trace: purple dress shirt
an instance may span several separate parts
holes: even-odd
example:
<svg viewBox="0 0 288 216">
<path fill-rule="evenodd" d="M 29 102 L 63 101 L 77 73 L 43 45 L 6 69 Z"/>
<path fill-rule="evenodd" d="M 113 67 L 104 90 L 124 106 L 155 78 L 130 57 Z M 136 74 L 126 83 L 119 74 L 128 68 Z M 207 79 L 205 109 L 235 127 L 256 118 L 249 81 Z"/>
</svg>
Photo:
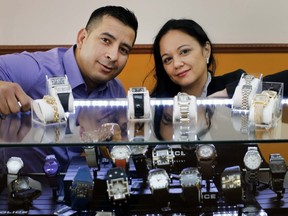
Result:
<svg viewBox="0 0 288 216">
<path fill-rule="evenodd" d="M 42 98 L 46 93 L 46 76 L 50 77 L 53 76 L 62 76 L 67 75 L 70 84 L 72 88 L 73 94 L 75 99 L 85 99 L 108 98 L 121 98 L 126 97 L 126 93 L 120 81 L 116 78 L 102 85 L 97 86 L 93 91 L 88 94 L 86 85 L 84 81 L 77 65 L 74 53 L 75 45 L 70 48 L 56 48 L 43 52 L 32 52 L 34 53 L 25 52 L 0 56 L 0 80 L 18 83 L 28 95 L 34 99 Z"/>
</svg>

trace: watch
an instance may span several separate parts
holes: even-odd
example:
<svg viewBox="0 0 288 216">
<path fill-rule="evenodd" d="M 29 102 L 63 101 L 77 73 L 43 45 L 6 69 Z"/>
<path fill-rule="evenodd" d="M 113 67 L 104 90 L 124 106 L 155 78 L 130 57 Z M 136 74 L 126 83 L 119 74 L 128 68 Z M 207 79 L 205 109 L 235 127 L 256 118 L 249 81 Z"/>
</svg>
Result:
<svg viewBox="0 0 288 216">
<path fill-rule="evenodd" d="M 241 108 L 243 110 L 248 110 L 249 108 L 249 97 L 251 93 L 253 88 L 252 87 L 251 83 L 254 78 L 254 76 L 247 74 L 246 73 L 243 77 L 245 81 L 245 83 L 242 87 L 241 91 L 242 95 L 242 99 Z"/>
<path fill-rule="evenodd" d="M 166 171 L 171 172 L 173 168 L 174 162 L 174 157 L 173 149 L 168 145 L 164 145 L 160 144 L 162 145 L 156 145 L 152 151 L 152 160 L 154 168 L 164 168 Z"/>
<path fill-rule="evenodd" d="M 90 168 L 95 168 L 99 169 L 98 156 L 97 148 L 94 147 L 96 146 L 85 146 L 83 147 L 84 151 L 87 164 Z"/>
<path fill-rule="evenodd" d="M 73 99 L 72 89 L 68 81 L 68 79 L 66 75 L 62 77 L 51 77 L 49 79 L 47 75 L 46 77 L 47 85 L 47 91 L 49 95 L 56 97 L 58 97 L 65 112 L 72 112 L 74 108 L 73 105 L 74 97 Z"/>
<path fill-rule="evenodd" d="M 214 168 L 215 164 L 214 163 L 217 156 L 217 154 L 215 146 L 212 144 L 198 144 L 196 148 L 196 155 L 198 162 L 199 169 L 203 180 L 208 180 L 213 178 L 214 172 Z"/>
<path fill-rule="evenodd" d="M 186 93 L 179 92 L 177 95 L 177 97 L 180 113 L 180 123 L 189 123 L 190 121 L 190 115 L 189 108 L 191 101 L 191 100 L 190 96 Z"/>
<path fill-rule="evenodd" d="M 121 167 L 125 170 L 127 170 L 127 168 L 131 153 L 131 150 L 129 146 L 127 145 L 114 145 L 111 150 L 110 155 L 111 153 L 111 158 L 113 162 L 116 167 Z"/>
<path fill-rule="evenodd" d="M 122 201 L 126 202 L 128 197 L 130 196 L 129 186 L 128 181 L 128 177 L 125 171 L 122 167 L 115 167 L 108 170 L 107 173 L 106 179 L 108 196 L 110 200 L 112 200 L 116 205 L 116 202 L 121 201 Z"/>
<path fill-rule="evenodd" d="M 262 159 L 257 147 L 253 146 L 249 146 L 243 160 L 244 162 L 244 164 L 247 170 L 245 176 L 245 180 L 247 183 L 258 184 L 258 171 L 261 165 L 263 160 Z"/>
<path fill-rule="evenodd" d="M 21 176 L 11 182 L 11 190 L 10 194 L 11 198 L 16 200 L 20 200 L 25 203 L 26 202 L 30 202 L 35 199 L 39 197 L 41 195 L 42 187 L 41 188 L 41 183 L 29 177 L 25 176 Z"/>
<path fill-rule="evenodd" d="M 170 178 L 168 175 L 168 174 L 165 169 L 161 168 L 154 168 L 156 169 L 151 169 L 148 174 L 148 180 L 150 189 L 155 201 L 161 207 L 163 207 L 167 205 L 167 200 L 169 193 Z"/>
<path fill-rule="evenodd" d="M 8 172 L 8 174 L 10 174 L 17 175 L 19 172 L 22 167 L 23 169 L 24 164 L 21 158 L 19 157 L 10 157 L 7 162 L 6 164 Z"/>
<path fill-rule="evenodd" d="M 262 124 L 263 122 L 263 115 L 264 115 L 263 111 L 265 107 L 266 107 L 270 100 L 269 96 L 266 94 L 255 94 L 255 95 L 253 99 L 252 105 L 254 108 L 254 120 L 255 124 Z M 273 114 L 272 112 L 271 115 Z"/>
<path fill-rule="evenodd" d="M 70 195 L 71 207 L 74 209 L 82 209 L 86 208 L 93 197 L 94 182 L 93 181 L 92 175 L 91 175 L 89 167 L 79 167 L 79 168 L 72 182 L 72 184 L 70 188 Z"/>
<path fill-rule="evenodd" d="M 131 151 L 131 155 L 135 168 L 137 177 L 143 179 L 143 183 L 145 183 L 147 179 L 149 169 L 148 168 L 146 153 L 148 149 L 148 145 L 131 145 L 130 147 Z"/>
<path fill-rule="evenodd" d="M 151 118 L 150 102 L 150 98 L 148 90 L 144 87 L 134 87 L 130 88 L 127 95 L 128 99 L 128 110 L 127 108 L 128 115 L 128 119 L 131 120 L 137 120 L 141 119 L 143 120 L 147 120 Z"/>
<path fill-rule="evenodd" d="M 274 153 L 276 154 L 270 154 L 269 160 L 270 174 L 270 187 L 276 194 L 277 192 L 278 197 L 282 198 L 284 193 L 285 193 L 284 182 L 285 176 L 287 171 L 287 167 L 285 159 L 278 153 Z"/>
<path fill-rule="evenodd" d="M 55 156 L 55 155 L 51 154 L 53 155 L 47 155 L 45 158 L 45 160 L 43 168 L 44 172 L 48 178 L 48 179 L 50 186 L 50 187 L 54 188 L 54 189 L 58 187 L 57 180 L 58 173 L 59 169 L 59 165 L 58 161 Z"/>
<path fill-rule="evenodd" d="M 241 203 L 243 198 L 243 191 L 242 184 L 241 171 L 240 166 L 231 166 L 233 167 L 228 167 L 224 169 L 221 175 L 221 185 L 224 198 L 227 203 Z"/>
<path fill-rule="evenodd" d="M 182 188 L 183 193 L 183 197 L 186 202 L 193 203 L 193 205 L 196 205 L 200 203 L 201 199 L 201 186 L 202 178 L 200 173 L 197 167 L 187 167 L 182 170 L 179 176 L 180 184 Z"/>
</svg>

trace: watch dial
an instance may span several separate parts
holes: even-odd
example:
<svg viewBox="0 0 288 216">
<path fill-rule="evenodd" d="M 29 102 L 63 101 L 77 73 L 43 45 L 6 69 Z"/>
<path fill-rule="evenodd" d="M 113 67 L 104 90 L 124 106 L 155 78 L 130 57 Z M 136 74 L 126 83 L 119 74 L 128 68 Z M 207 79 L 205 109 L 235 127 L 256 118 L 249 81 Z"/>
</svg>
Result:
<svg viewBox="0 0 288 216">
<path fill-rule="evenodd" d="M 250 152 L 248 151 L 244 157 L 244 163 L 247 168 L 251 170 L 257 170 L 260 166 L 262 162 L 262 160 L 260 154 L 256 151 L 250 151 Z"/>
<path fill-rule="evenodd" d="M 204 159 L 207 159 L 212 157 L 214 152 L 214 150 L 212 146 L 210 145 L 204 145 L 206 144 L 202 145 L 199 148 L 199 156 Z"/>
<path fill-rule="evenodd" d="M 150 187 L 154 189 L 160 189 L 167 188 L 169 183 L 167 176 L 163 173 L 154 173 L 150 176 L 149 181 Z"/>
<path fill-rule="evenodd" d="M 130 157 L 131 151 L 129 147 L 125 145 L 121 145 L 117 146 L 114 146 L 111 151 L 111 156 L 116 159 L 123 160 L 121 159 L 126 159 Z"/>
<path fill-rule="evenodd" d="M 277 161 L 271 161 L 270 164 L 270 169 L 272 173 L 284 173 L 288 170 L 287 169 L 285 161 L 279 160 Z"/>
<path fill-rule="evenodd" d="M 28 179 L 27 179 L 23 177 L 24 178 L 19 178 L 15 180 L 11 183 L 12 187 L 12 190 L 18 191 L 28 189 L 30 188 Z"/>
<path fill-rule="evenodd" d="M 235 175 L 231 175 L 223 176 L 221 180 L 222 182 L 222 189 L 230 189 L 237 188 L 241 187 L 241 179 L 240 175 L 239 175 L 233 174 Z"/>
<path fill-rule="evenodd" d="M 111 187 L 110 185 L 110 190 L 111 194 L 114 198 L 115 199 L 123 199 L 125 198 L 127 193 L 128 193 L 128 187 L 127 183 L 122 181 L 123 180 L 119 180 L 119 181 L 112 182 Z"/>
<path fill-rule="evenodd" d="M 57 162 L 58 161 L 52 160 L 47 160 L 44 165 L 44 172 L 48 175 L 55 175 L 58 171 L 59 166 Z"/>
</svg>

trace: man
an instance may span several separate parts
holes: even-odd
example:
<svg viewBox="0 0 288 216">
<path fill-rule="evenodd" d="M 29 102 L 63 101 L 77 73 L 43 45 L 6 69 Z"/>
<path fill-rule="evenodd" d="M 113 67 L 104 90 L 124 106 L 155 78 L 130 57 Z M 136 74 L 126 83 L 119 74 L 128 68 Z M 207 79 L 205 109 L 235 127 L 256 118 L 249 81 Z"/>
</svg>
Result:
<svg viewBox="0 0 288 216">
<path fill-rule="evenodd" d="M 7 115 L 7 114 L 30 110 L 30 102 L 32 99 L 41 98 L 46 94 L 46 77 L 59 76 L 67 75 L 69 81 L 71 85 L 74 98 L 88 99 L 97 98 L 108 98 L 125 97 L 126 93 L 121 83 L 115 77 L 120 74 L 127 62 L 129 54 L 136 40 L 138 25 L 137 19 L 133 13 L 127 9 L 119 6 L 107 6 L 96 9 L 91 15 L 86 27 L 79 31 L 77 37 L 77 42 L 72 48 L 55 48 L 45 52 L 39 52 L 31 53 L 25 52 L 18 54 L 13 54 L 0 56 L 0 114 Z"/>
</svg>

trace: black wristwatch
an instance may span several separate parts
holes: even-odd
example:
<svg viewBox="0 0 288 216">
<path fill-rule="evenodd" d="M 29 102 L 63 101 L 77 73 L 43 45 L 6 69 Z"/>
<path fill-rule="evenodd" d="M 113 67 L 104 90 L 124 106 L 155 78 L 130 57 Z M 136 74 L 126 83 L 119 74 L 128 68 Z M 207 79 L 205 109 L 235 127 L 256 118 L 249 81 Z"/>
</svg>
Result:
<svg viewBox="0 0 288 216">
<path fill-rule="evenodd" d="M 227 203 L 233 203 L 233 204 L 237 203 L 241 203 L 243 198 L 243 193 L 242 182 L 241 171 L 240 166 L 231 166 L 233 167 L 229 167 L 225 168 L 221 175 L 221 185 L 224 198 Z"/>
<path fill-rule="evenodd" d="M 154 168 L 164 168 L 167 172 L 171 172 L 173 168 L 174 162 L 174 156 L 175 158 L 172 148 L 168 145 L 156 145 L 152 151 L 152 160 Z"/>
<path fill-rule="evenodd" d="M 201 186 L 202 178 L 200 173 L 197 167 L 187 167 L 182 170 L 179 176 L 180 184 L 182 188 L 183 196 L 184 201 L 189 202 L 189 204 L 191 204 L 196 205 L 200 203 L 201 199 Z"/>
<path fill-rule="evenodd" d="M 130 195 L 128 179 L 128 177 L 125 171 L 122 167 L 116 167 L 109 169 L 107 172 L 106 179 L 108 196 L 111 201 L 115 204 L 117 204 L 119 202 L 127 202 L 127 200 Z"/>
<path fill-rule="evenodd" d="M 148 145 L 134 145 L 130 146 L 131 151 L 131 155 L 135 168 L 137 176 L 138 177 L 143 179 L 143 182 L 146 182 L 148 174 L 149 169 L 148 168 L 146 153 L 148 149 Z"/>
<path fill-rule="evenodd" d="M 198 162 L 198 166 L 203 180 L 208 180 L 213 178 L 214 174 L 214 168 L 215 164 L 214 163 L 217 156 L 217 154 L 215 146 L 212 144 L 198 144 L 196 148 L 196 155 Z"/>
<path fill-rule="evenodd" d="M 284 179 L 287 171 L 286 161 L 285 160 L 279 153 L 274 153 L 276 154 L 270 154 L 269 160 L 270 174 L 270 187 L 278 196 L 278 197 L 282 198 L 284 193 L 285 193 L 284 183 Z"/>
</svg>

